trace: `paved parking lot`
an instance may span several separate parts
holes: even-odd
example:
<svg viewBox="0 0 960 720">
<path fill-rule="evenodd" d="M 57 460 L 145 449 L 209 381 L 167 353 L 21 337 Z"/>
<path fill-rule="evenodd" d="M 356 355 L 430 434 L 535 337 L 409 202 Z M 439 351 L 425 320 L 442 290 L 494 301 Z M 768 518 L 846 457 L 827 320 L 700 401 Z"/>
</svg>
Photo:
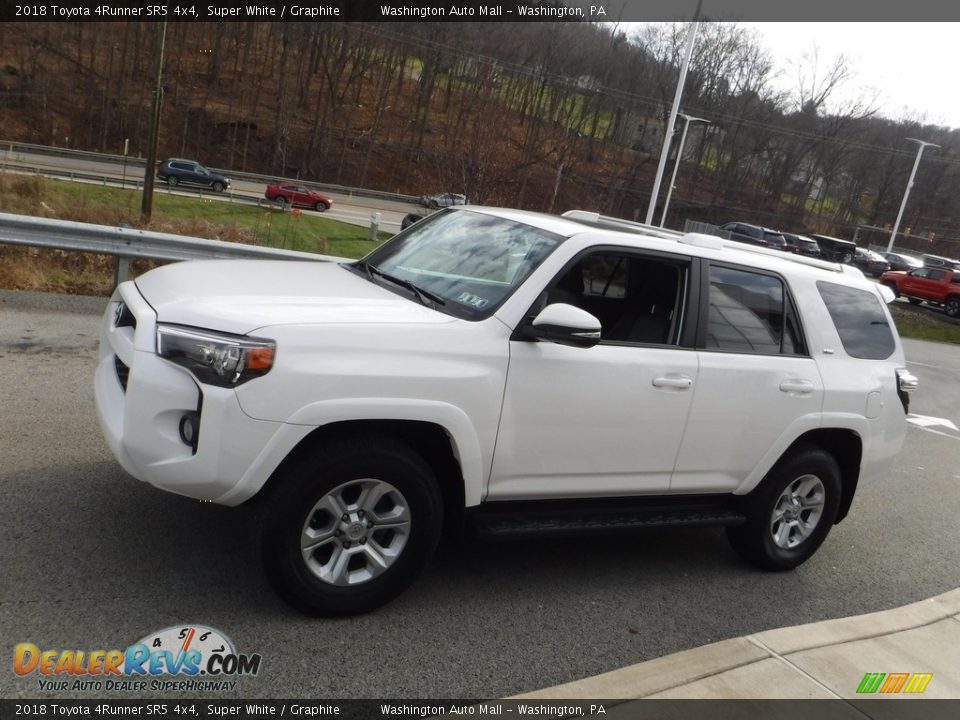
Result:
<svg viewBox="0 0 960 720">
<path fill-rule="evenodd" d="M 156 630 L 185 623 L 201 623 L 224 631 L 242 652 L 263 654 L 263 669 L 257 677 L 244 679 L 233 695 L 249 697 L 501 697 L 574 680 L 705 643 L 773 628 L 892 608 L 960 587 L 960 545 L 955 514 L 960 502 L 959 434 L 945 426 L 911 429 L 905 448 L 887 480 L 860 490 L 848 520 L 836 528 L 816 557 L 793 573 L 764 574 L 745 567 L 730 550 L 720 529 L 655 530 L 632 536 L 465 546 L 443 554 L 412 589 L 382 611 L 360 618 L 325 620 L 302 617 L 276 599 L 253 561 L 248 518 L 241 512 L 170 495 L 133 480 L 117 466 L 100 436 L 93 407 L 92 381 L 99 316 L 105 301 L 0 291 L 0 485 L 6 498 L 0 510 L 0 651 L 8 657 L 0 673 L 0 697 L 42 697 L 35 677 L 19 679 L 9 669 L 14 644 L 25 641 L 49 648 L 120 649 Z M 917 413 L 960 423 L 956 369 L 960 364 L 960 347 L 907 342 L 907 357 L 923 384 L 913 403 Z"/>
</svg>

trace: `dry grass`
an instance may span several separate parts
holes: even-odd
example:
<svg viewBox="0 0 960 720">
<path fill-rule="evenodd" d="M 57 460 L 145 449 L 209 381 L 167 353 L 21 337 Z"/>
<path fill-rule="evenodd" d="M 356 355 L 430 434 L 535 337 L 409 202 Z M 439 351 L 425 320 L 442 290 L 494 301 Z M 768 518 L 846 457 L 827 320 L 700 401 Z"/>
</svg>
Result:
<svg viewBox="0 0 960 720">
<path fill-rule="evenodd" d="M 41 177 L 0 172 L 0 211 L 12 213 L 117 227 L 125 225 L 137 229 L 257 245 L 257 235 L 250 229 L 228 224 L 214 223 L 195 218 L 156 220 L 146 224 L 140 221 L 139 207 L 110 204 L 82 194 L 57 192 L 63 185 Z M 115 259 L 111 256 L 6 245 L 0 244 L 0 288 L 91 295 L 109 295 L 113 286 Z M 131 277 L 135 276 L 163 263 L 159 261 L 135 260 L 131 262 Z"/>
</svg>

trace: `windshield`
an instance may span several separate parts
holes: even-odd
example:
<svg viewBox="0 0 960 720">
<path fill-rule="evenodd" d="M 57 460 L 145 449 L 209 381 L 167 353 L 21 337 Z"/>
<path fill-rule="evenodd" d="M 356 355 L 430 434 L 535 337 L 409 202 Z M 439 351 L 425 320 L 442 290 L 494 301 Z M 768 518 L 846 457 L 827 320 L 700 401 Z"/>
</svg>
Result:
<svg viewBox="0 0 960 720">
<path fill-rule="evenodd" d="M 442 301 L 435 309 L 470 320 L 479 320 L 487 317 L 520 285 L 533 269 L 563 241 L 563 237 L 518 222 L 467 210 L 444 210 L 413 225 L 371 253 L 357 265 L 375 268 L 380 273 L 370 278 L 389 287 L 389 277 L 397 278 Z"/>
</svg>

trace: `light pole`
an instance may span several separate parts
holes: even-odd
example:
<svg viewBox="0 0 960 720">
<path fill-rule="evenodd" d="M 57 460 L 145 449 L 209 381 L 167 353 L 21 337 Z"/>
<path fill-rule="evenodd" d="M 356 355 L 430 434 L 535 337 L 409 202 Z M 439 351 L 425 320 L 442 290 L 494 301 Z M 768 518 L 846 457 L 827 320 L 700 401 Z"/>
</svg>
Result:
<svg viewBox="0 0 960 720">
<path fill-rule="evenodd" d="M 663 144 L 645 221 L 648 226 L 652 224 L 657 199 L 673 133 L 680 102 L 697 32 L 699 28 L 698 22 L 703 0 L 698 0 L 697 6 L 686 41 L 686 47 L 669 119 L 665 131 Z"/>
<path fill-rule="evenodd" d="M 683 113 L 678 113 L 679 117 L 684 118 L 684 124 L 670 183 L 664 205 L 660 223 L 660 227 L 664 227 L 666 217 L 679 166 L 689 126 L 691 122 L 701 122 L 709 124 L 708 120 L 701 118 L 690 116 Z"/>
<path fill-rule="evenodd" d="M 899 211 L 889 241 L 886 252 L 892 252 L 895 241 L 896 235 L 900 225 L 911 189 L 914 183 L 914 179 L 925 147 L 930 146 L 937 148 L 942 147 L 936 144 L 913 138 L 906 138 L 908 141 L 917 142 L 919 145 L 916 157 L 905 191 Z"/>
</svg>

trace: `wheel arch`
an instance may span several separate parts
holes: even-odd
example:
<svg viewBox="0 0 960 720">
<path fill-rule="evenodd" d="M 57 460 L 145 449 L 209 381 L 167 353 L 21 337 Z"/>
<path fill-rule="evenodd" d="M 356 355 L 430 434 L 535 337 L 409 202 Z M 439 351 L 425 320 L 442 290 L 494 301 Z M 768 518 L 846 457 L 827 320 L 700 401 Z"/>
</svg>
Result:
<svg viewBox="0 0 960 720">
<path fill-rule="evenodd" d="M 842 493 L 835 524 L 839 524 L 847 516 L 858 485 L 863 446 L 862 440 L 858 434 L 852 430 L 843 428 L 823 428 L 805 432 L 791 444 L 782 457 L 787 457 L 800 446 L 811 446 L 818 447 L 829 453 L 836 461 L 840 469 Z"/>
<path fill-rule="evenodd" d="M 358 437 L 389 437 L 405 444 L 417 453 L 431 468 L 438 482 L 444 505 L 444 534 L 460 532 L 465 505 L 465 479 L 457 453 L 455 440 L 444 427 L 436 423 L 417 420 L 404 420 L 375 419 L 371 420 L 349 420 L 334 422 L 317 427 L 301 439 L 290 451 L 273 471 L 261 488 L 245 505 L 255 508 L 264 502 L 277 486 L 286 469 L 312 450 L 318 443 L 335 441 L 339 438 Z"/>
</svg>

